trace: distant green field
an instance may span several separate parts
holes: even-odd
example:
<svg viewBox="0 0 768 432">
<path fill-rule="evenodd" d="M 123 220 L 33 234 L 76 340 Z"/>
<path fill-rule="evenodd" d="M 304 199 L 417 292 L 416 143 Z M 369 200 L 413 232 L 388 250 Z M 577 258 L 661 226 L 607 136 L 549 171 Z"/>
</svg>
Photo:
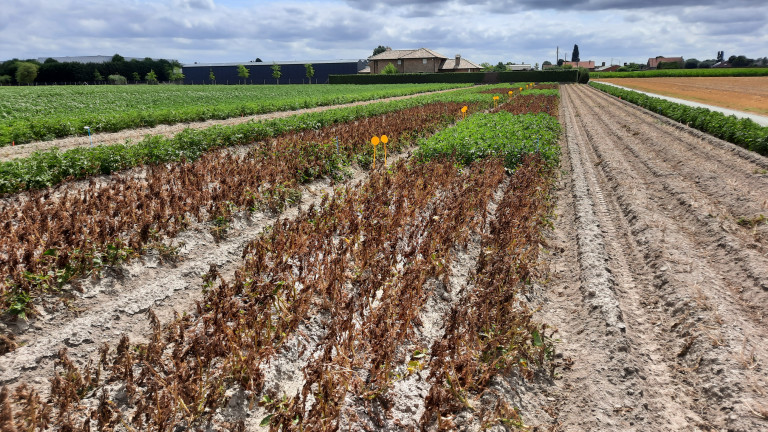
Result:
<svg viewBox="0 0 768 432">
<path fill-rule="evenodd" d="M 590 72 L 590 79 L 611 78 L 642 78 L 665 77 L 739 77 L 768 76 L 768 68 L 718 68 L 714 69 L 675 69 L 657 70 L 634 72 Z"/>
<path fill-rule="evenodd" d="M 39 140 L 49 140 L 54 138 L 85 134 L 84 126 L 89 126 L 93 132 L 110 132 L 134 128 L 212 119 L 222 119 L 256 114 L 354 102 L 467 86 L 467 84 L 393 84 L 389 85 L 242 85 L 226 86 L 222 85 L 96 86 L 56 86 L 0 87 L 0 146 L 10 145 L 13 140 L 18 144 Z"/>
</svg>

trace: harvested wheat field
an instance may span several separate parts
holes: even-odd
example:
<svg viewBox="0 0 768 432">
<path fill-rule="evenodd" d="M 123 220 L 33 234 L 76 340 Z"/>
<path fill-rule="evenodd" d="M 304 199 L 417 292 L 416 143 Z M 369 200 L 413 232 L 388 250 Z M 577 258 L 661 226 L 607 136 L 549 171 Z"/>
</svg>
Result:
<svg viewBox="0 0 768 432">
<path fill-rule="evenodd" d="M 756 113 L 764 115 L 768 114 L 768 77 L 664 77 L 662 78 L 634 78 L 602 79 L 597 81 L 610 83 L 634 89 L 737 110 Z"/>
</svg>

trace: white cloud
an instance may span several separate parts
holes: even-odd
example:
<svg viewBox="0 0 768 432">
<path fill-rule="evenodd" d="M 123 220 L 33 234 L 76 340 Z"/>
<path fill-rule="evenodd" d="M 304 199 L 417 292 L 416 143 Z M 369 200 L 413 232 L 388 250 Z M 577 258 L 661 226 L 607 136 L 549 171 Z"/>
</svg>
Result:
<svg viewBox="0 0 768 432">
<path fill-rule="evenodd" d="M 727 8 L 712 0 L 654 0 L 640 1 L 604 0 L 536 0 L 428 0 L 424 1 L 392 0 L 385 2 L 356 0 L 258 1 L 228 0 L 174 0 L 167 2 L 150 2 L 146 0 L 62 0 L 55 2 L 40 0 L 5 0 L 0 21 L 0 59 L 119 53 L 129 57 L 165 57 L 187 62 L 247 61 L 259 57 L 266 61 L 353 58 L 365 58 L 380 44 L 400 48 L 428 47 L 449 56 L 459 53 L 476 63 L 506 61 L 538 63 L 555 60 L 555 50 L 559 45 L 561 55 L 579 44 L 582 59 L 600 61 L 643 61 L 657 55 L 681 55 L 685 57 L 712 58 L 718 50 L 755 57 L 767 56 L 765 24 L 768 8 L 763 1 L 733 0 Z"/>
</svg>

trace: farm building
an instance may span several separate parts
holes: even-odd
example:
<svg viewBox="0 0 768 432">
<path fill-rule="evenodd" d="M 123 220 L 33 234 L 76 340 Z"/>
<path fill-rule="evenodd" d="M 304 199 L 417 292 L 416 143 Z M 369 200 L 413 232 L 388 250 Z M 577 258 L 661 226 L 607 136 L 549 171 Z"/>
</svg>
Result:
<svg viewBox="0 0 768 432">
<path fill-rule="evenodd" d="M 532 65 L 528 64 L 507 64 L 506 66 L 508 71 L 529 71 L 534 69 Z"/>
<path fill-rule="evenodd" d="M 595 70 L 595 62 L 591 60 L 589 61 L 577 61 L 579 62 L 567 61 L 563 62 L 563 66 L 568 65 L 572 66 L 574 68 L 578 68 L 580 67 L 585 68 L 591 71 Z"/>
<path fill-rule="evenodd" d="M 311 83 L 327 83 L 329 74 L 356 74 L 367 65 L 365 60 L 329 60 L 327 61 L 311 61 L 301 62 L 297 61 L 267 62 L 217 63 L 205 63 L 183 64 L 184 84 L 214 84 L 210 78 L 212 71 L 216 84 L 233 84 L 242 83 L 243 79 L 238 76 L 238 66 L 243 65 L 249 72 L 249 76 L 245 81 L 249 84 L 294 84 L 309 83 L 306 73 L 305 64 L 313 65 L 314 73 Z M 273 76 L 272 66 L 276 64 L 280 66 L 281 77 L 277 81 Z"/>
<path fill-rule="evenodd" d="M 680 68 L 682 68 L 684 62 L 683 57 L 672 57 L 657 56 L 657 57 L 648 59 L 647 64 L 648 68 L 653 69 L 657 69 L 660 62 L 661 63 L 678 63 Z"/>
<path fill-rule="evenodd" d="M 449 58 L 427 48 L 422 48 L 411 50 L 393 50 L 387 47 L 387 50 L 374 56 L 368 58 L 370 67 L 366 70 L 360 72 L 365 73 L 379 74 L 389 64 L 393 64 L 397 69 L 399 73 L 433 73 L 456 72 L 477 72 L 481 71 L 481 67 L 468 60 L 464 59 L 458 54 L 453 58 Z"/>
</svg>

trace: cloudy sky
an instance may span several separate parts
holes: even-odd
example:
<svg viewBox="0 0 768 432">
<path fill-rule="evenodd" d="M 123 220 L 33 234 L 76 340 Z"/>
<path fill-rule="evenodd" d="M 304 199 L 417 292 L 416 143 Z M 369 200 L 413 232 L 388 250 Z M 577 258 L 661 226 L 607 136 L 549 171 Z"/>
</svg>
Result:
<svg viewBox="0 0 768 432">
<path fill-rule="evenodd" d="M 488 62 L 541 63 L 546 60 L 554 62 L 558 45 L 563 58 L 578 43 L 582 59 L 608 63 L 641 62 L 658 55 L 705 59 L 714 58 L 719 49 L 727 56 L 742 54 L 752 58 L 768 56 L 768 1 L 759 0 L 414 0 L 159 0 L 3 0 L 0 9 L 0 59 L 119 54 L 128 57 L 174 58 L 182 62 L 240 62 L 260 58 L 265 61 L 351 59 L 367 58 L 378 44 L 398 49 L 428 47 L 448 56 L 459 54 L 477 63 Z"/>
</svg>

